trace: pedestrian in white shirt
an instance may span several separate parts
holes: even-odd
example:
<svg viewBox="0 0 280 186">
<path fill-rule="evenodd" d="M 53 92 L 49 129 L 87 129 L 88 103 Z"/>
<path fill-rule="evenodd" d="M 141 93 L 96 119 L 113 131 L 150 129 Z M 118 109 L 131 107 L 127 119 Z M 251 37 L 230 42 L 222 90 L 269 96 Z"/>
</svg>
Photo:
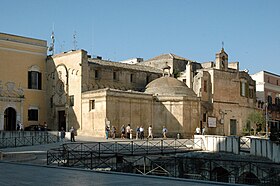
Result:
<svg viewBox="0 0 280 186">
<path fill-rule="evenodd" d="M 151 124 L 148 129 L 148 135 L 147 139 L 151 138 L 152 139 L 153 139 L 152 126 Z"/>
</svg>

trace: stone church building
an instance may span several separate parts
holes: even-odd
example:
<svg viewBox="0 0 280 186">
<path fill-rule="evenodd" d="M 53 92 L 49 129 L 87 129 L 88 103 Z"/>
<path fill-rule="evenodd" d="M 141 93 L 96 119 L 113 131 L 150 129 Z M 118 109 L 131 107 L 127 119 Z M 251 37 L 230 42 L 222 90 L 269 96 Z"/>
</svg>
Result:
<svg viewBox="0 0 280 186">
<path fill-rule="evenodd" d="M 49 56 L 47 54 L 45 41 L 6 34 L 2 34 L 4 39 L 0 40 L 1 67 L 5 63 L 8 69 L 0 74 L 0 112 L 0 130 L 14 130 L 17 122 L 22 122 L 25 126 L 47 122 L 50 129 L 59 131 L 63 126 L 67 131 L 72 126 L 77 129 L 78 134 L 90 135 L 102 137 L 105 135 L 105 126 L 116 126 L 118 135 L 122 125 L 130 124 L 133 130 L 138 126 L 144 126 L 146 134 L 148 126 L 152 125 L 155 136 L 161 136 L 163 125 L 168 128 L 169 137 L 174 137 L 179 133 L 184 137 L 193 135 L 196 127 L 205 128 L 206 134 L 231 135 L 241 135 L 249 113 L 255 109 L 255 83 L 246 71 L 240 71 L 238 62 L 228 62 L 228 56 L 223 48 L 217 54 L 214 62 L 199 63 L 173 54 L 164 54 L 145 61 L 141 60 L 133 64 L 115 62 L 104 60 L 100 57 L 93 58 L 84 50 L 71 51 Z M 8 75 L 13 71 L 25 71 L 12 76 Z M 18 58 L 25 60 L 19 63 Z M 6 86 L 5 93 L 2 85 Z M 16 64 L 20 64 L 18 70 Z"/>
<path fill-rule="evenodd" d="M 91 58 L 86 51 L 78 50 L 52 56 L 49 56 L 47 60 L 48 78 L 48 87 L 47 100 L 49 100 L 50 106 L 48 110 L 49 122 L 54 124 L 53 128 L 59 128 L 63 127 L 67 129 L 73 125 L 80 133 L 87 135 L 104 136 L 105 132 L 105 125 L 114 126 L 119 130 L 122 125 L 130 125 L 135 130 L 137 126 L 143 126 L 146 130 L 151 124 L 156 136 L 160 136 L 163 126 L 167 127 L 170 135 L 174 136 L 179 132 L 184 136 L 191 136 L 199 122 L 199 116 L 200 100 L 196 95 L 192 89 L 188 88 L 186 84 L 172 77 L 169 71 L 164 72 L 164 70 L 146 66 L 120 63 L 103 60 L 99 58 Z"/>
</svg>

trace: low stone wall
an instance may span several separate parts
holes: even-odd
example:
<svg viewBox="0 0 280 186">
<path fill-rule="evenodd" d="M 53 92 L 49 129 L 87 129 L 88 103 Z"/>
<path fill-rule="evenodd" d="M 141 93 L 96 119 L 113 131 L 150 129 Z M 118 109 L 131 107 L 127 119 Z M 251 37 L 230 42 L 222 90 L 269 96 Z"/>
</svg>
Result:
<svg viewBox="0 0 280 186">
<path fill-rule="evenodd" d="M 239 137 L 233 136 L 224 136 L 206 135 L 195 135 L 194 138 L 196 139 L 201 138 L 203 141 L 205 149 L 204 150 L 212 152 L 228 152 L 236 154 L 239 154 L 240 141 Z"/>
<path fill-rule="evenodd" d="M 252 137 L 251 142 L 250 154 L 256 156 L 265 157 L 277 163 L 280 163 L 280 144 L 278 143 L 273 142 L 267 139 L 259 139 L 253 138 Z"/>
</svg>

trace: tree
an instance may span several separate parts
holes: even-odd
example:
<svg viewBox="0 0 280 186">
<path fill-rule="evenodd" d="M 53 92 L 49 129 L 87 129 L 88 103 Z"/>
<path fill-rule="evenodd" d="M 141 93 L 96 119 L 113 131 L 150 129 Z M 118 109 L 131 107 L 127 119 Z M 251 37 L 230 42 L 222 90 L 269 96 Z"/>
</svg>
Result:
<svg viewBox="0 0 280 186">
<path fill-rule="evenodd" d="M 265 125 L 265 117 L 262 113 L 261 111 L 255 111 L 251 112 L 248 116 L 247 120 L 250 124 L 250 125 L 254 130 L 255 131 L 259 132 L 260 131 L 263 129 L 264 129 Z"/>
</svg>

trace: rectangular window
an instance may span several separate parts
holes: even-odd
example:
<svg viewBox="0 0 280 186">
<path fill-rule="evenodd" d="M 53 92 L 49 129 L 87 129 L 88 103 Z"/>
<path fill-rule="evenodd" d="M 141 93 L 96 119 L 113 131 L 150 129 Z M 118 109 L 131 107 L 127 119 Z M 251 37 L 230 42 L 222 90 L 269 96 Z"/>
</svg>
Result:
<svg viewBox="0 0 280 186">
<path fill-rule="evenodd" d="M 74 95 L 70 95 L 69 100 L 69 106 L 74 106 Z"/>
<path fill-rule="evenodd" d="M 100 75 L 98 70 L 93 71 L 95 72 L 95 77 L 96 79 L 100 78 Z"/>
<path fill-rule="evenodd" d="M 251 88 L 249 90 L 249 98 L 254 98 L 254 90 L 255 89 Z"/>
<path fill-rule="evenodd" d="M 134 74 L 131 74 L 130 77 L 130 82 L 135 82 L 135 79 Z"/>
<path fill-rule="evenodd" d="M 207 92 L 207 80 L 204 80 L 204 92 Z"/>
<path fill-rule="evenodd" d="M 28 112 L 28 121 L 38 121 L 38 110 L 36 109 L 29 109 Z"/>
<path fill-rule="evenodd" d="M 207 114 L 205 113 L 203 113 L 203 122 L 206 122 L 207 116 Z"/>
<path fill-rule="evenodd" d="M 50 108 L 53 108 L 53 95 L 50 99 Z"/>
<path fill-rule="evenodd" d="M 89 106 L 90 106 L 89 110 L 94 110 L 95 108 L 95 100 L 90 100 L 89 102 Z"/>
<path fill-rule="evenodd" d="M 30 89 L 34 89 L 41 90 L 42 78 L 41 73 L 39 72 L 33 71 L 29 71 L 28 74 L 28 88 Z"/>
<path fill-rule="evenodd" d="M 246 93 L 246 83 L 245 82 L 241 82 L 241 96 L 245 97 Z"/>
<path fill-rule="evenodd" d="M 273 96 L 269 95 L 268 94 L 267 99 L 268 104 L 272 104 L 272 97 Z"/>
<path fill-rule="evenodd" d="M 118 79 L 118 74 L 115 70 L 113 73 L 113 80 L 117 81 Z"/>
</svg>

